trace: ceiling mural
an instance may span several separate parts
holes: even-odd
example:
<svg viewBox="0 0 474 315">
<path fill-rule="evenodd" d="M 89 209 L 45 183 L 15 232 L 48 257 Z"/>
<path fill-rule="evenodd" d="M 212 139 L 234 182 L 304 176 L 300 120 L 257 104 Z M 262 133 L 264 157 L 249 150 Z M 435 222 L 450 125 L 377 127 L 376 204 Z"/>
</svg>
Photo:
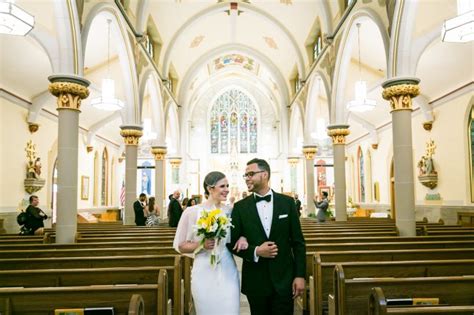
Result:
<svg viewBox="0 0 474 315">
<path fill-rule="evenodd" d="M 259 66 L 254 59 L 244 56 L 240 54 L 229 54 L 218 58 L 214 60 L 208 64 L 209 74 L 211 74 L 227 67 L 237 67 L 242 68 L 251 72 L 258 76 Z"/>
</svg>

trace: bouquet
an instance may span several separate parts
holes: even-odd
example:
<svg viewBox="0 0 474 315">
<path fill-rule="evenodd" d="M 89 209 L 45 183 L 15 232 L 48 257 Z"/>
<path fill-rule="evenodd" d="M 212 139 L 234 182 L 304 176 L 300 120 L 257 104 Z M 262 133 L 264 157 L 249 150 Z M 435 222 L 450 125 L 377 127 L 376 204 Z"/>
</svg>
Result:
<svg viewBox="0 0 474 315">
<path fill-rule="evenodd" d="M 196 250 L 195 253 L 199 252 L 204 247 L 204 243 L 206 239 L 215 239 L 216 243 L 211 253 L 210 262 L 213 266 L 219 263 L 219 258 L 215 250 L 218 246 L 221 239 L 226 237 L 227 232 L 227 228 L 232 227 L 231 221 L 221 209 L 216 209 L 211 211 L 203 210 L 199 218 L 195 227 L 197 232 L 197 236 L 202 236 L 202 239 L 200 245 Z"/>
</svg>

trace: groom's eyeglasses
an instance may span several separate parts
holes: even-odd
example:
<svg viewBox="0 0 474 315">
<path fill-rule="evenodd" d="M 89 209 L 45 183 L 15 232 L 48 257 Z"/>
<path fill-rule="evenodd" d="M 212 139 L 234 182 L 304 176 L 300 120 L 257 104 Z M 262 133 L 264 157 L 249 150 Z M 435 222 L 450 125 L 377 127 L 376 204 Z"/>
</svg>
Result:
<svg viewBox="0 0 474 315">
<path fill-rule="evenodd" d="M 259 171 L 255 172 L 251 171 L 252 172 L 248 172 L 243 175 L 243 177 L 244 179 L 253 177 L 255 175 L 259 173 L 265 172 L 263 171 Z"/>
</svg>

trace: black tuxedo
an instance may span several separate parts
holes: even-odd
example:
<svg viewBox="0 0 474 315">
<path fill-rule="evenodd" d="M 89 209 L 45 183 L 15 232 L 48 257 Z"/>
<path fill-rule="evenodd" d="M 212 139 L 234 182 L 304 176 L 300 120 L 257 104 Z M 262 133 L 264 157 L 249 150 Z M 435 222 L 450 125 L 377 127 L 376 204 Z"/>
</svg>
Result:
<svg viewBox="0 0 474 315">
<path fill-rule="evenodd" d="M 137 226 L 145 226 L 146 219 L 144 213 L 144 208 L 145 208 L 139 200 L 136 200 L 133 205 L 135 216 L 135 222 Z"/>
<path fill-rule="evenodd" d="M 248 249 L 235 254 L 243 258 L 242 281 L 242 292 L 248 296 L 250 302 L 250 297 L 267 297 L 275 294 L 287 297 L 292 295 L 292 283 L 295 277 L 304 277 L 306 268 L 306 254 L 304 237 L 302 233 L 294 199 L 284 195 L 273 192 L 273 214 L 270 235 L 267 237 L 258 214 L 255 197 L 252 195 L 238 202 L 234 206 L 232 214 L 232 223 L 234 227 L 231 231 L 231 243 L 227 244 L 230 251 L 240 236 L 246 237 L 249 244 Z M 267 241 L 274 241 L 278 247 L 278 255 L 274 258 L 259 257 L 258 263 L 254 259 L 255 248 Z"/>
</svg>

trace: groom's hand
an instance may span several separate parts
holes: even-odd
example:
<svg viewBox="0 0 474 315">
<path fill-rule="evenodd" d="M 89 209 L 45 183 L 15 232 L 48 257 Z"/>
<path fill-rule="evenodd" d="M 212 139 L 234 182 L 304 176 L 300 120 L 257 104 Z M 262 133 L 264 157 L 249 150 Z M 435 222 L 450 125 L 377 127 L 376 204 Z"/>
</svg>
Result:
<svg viewBox="0 0 474 315">
<path fill-rule="evenodd" d="M 257 247 L 256 253 L 258 257 L 270 258 L 274 258 L 276 257 L 278 253 L 278 249 L 277 245 L 274 242 L 268 241 L 261 244 L 261 245 Z"/>
<path fill-rule="evenodd" d="M 296 277 L 293 282 L 292 286 L 293 292 L 293 299 L 303 294 L 305 289 L 305 279 L 301 277 Z"/>
</svg>

